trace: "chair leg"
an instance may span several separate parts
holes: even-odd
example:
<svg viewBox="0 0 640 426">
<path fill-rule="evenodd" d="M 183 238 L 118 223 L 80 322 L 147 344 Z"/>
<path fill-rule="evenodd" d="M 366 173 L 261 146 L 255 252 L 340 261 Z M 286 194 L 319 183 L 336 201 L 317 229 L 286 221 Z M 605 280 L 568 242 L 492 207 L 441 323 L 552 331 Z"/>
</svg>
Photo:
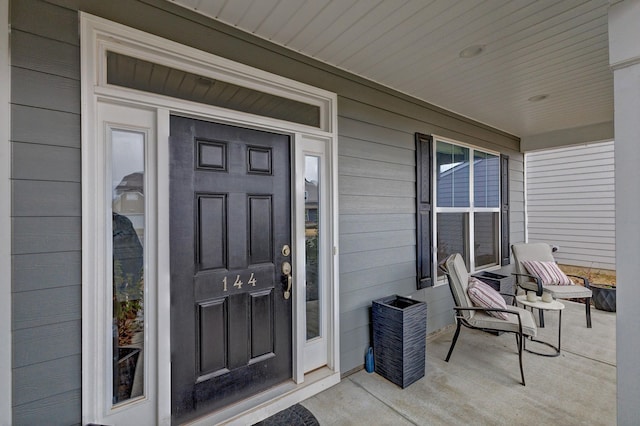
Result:
<svg viewBox="0 0 640 426">
<path fill-rule="evenodd" d="M 523 354 L 524 336 L 517 334 L 516 339 L 518 343 L 518 349 L 519 361 L 520 371 L 521 375 L 522 385 L 525 386 L 525 381 L 523 368 L 522 357 Z"/>
<path fill-rule="evenodd" d="M 461 324 L 459 320 L 457 320 L 457 326 L 451 345 L 446 358 L 445 361 L 448 362 L 458 339 L 461 327 Z"/>
<path fill-rule="evenodd" d="M 539 309 L 539 321 L 540 325 L 539 326 L 540 328 L 544 328 L 545 327 L 544 322 L 544 311 L 541 309 Z"/>
<path fill-rule="evenodd" d="M 591 298 L 586 298 L 585 300 L 586 320 L 587 324 L 587 328 L 592 328 L 591 316 L 591 312 L 590 305 Z"/>
</svg>

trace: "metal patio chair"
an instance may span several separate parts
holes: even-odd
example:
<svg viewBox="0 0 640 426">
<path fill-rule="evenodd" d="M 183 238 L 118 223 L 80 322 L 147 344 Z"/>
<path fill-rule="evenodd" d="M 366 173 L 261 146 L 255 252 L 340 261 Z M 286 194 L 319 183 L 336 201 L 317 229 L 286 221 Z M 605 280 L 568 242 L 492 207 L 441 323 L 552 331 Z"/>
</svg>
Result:
<svg viewBox="0 0 640 426">
<path fill-rule="evenodd" d="M 516 267 L 516 282 L 519 287 L 526 291 L 535 291 L 538 296 L 542 296 L 543 291 L 551 294 L 554 299 L 568 299 L 581 298 L 585 299 L 585 311 L 587 328 L 592 328 L 590 308 L 592 293 L 589 287 L 589 280 L 585 277 L 574 275 L 566 275 L 569 277 L 577 278 L 583 281 L 583 286 L 574 284 L 562 285 L 545 284 L 543 279 L 527 270 L 523 263 L 527 261 L 550 262 L 555 263 L 552 247 L 545 243 L 518 243 L 511 246 L 512 251 Z M 539 310 L 540 327 L 544 327 L 544 318 L 543 311 Z"/>
<path fill-rule="evenodd" d="M 445 361 L 449 361 L 461 330 L 461 326 L 485 331 L 514 333 L 516 336 L 522 385 L 525 385 L 522 357 L 525 337 L 535 337 L 537 333 L 537 327 L 531 312 L 517 306 L 508 306 L 507 309 L 501 308 L 491 308 L 474 306 L 467 292 L 469 280 L 469 274 L 460 254 L 452 254 L 441 263 L 439 267 L 446 274 L 455 305 L 454 307 L 456 324 L 456 330 Z M 508 313 L 508 319 L 502 319 L 489 315 L 489 311 L 503 312 Z"/>
</svg>

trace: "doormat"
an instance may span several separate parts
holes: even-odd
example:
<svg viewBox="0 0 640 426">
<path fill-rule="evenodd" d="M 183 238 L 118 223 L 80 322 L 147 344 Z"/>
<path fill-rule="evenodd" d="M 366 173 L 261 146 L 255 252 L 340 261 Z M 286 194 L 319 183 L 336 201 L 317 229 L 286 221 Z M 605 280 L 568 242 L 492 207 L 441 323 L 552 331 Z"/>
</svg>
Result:
<svg viewBox="0 0 640 426">
<path fill-rule="evenodd" d="M 253 425 L 254 426 L 279 426 L 283 425 L 292 426 L 319 426 L 319 423 L 313 414 L 303 406 L 299 404 L 296 404 L 288 408 L 271 416 L 264 420 Z"/>
</svg>

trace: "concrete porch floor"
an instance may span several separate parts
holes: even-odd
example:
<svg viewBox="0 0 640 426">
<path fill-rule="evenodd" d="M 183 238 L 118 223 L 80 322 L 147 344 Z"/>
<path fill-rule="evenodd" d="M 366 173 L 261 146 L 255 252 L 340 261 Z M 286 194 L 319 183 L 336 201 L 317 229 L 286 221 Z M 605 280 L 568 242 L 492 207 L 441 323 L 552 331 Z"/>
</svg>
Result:
<svg viewBox="0 0 640 426">
<path fill-rule="evenodd" d="M 341 383 L 302 402 L 323 425 L 448 425 L 467 424 L 480 425 L 575 424 L 616 425 L 616 314 L 592 309 L 593 329 L 586 329 L 584 305 L 571 302 L 564 302 L 566 307 L 562 317 L 562 353 L 554 359 L 524 352 L 523 363 L 526 386 L 521 386 L 515 337 L 511 334 L 496 336 L 463 328 L 449 363 L 444 361 L 453 336 L 454 327 L 427 339 L 426 376 L 403 390 L 376 373 L 368 374 L 363 370 L 342 379 Z M 545 316 L 546 327 L 539 330 L 539 339 L 557 344 L 558 316 L 556 312 L 547 312 Z M 545 350 L 546 346 L 529 343 L 528 348 Z"/>
</svg>

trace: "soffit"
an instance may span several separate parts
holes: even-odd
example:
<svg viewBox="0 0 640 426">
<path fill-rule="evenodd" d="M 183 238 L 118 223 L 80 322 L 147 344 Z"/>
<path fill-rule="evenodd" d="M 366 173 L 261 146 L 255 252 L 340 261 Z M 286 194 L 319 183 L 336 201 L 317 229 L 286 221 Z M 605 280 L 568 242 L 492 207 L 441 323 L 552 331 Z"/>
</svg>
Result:
<svg viewBox="0 0 640 426">
<path fill-rule="evenodd" d="M 292 50 L 441 107 L 521 137 L 613 121 L 613 77 L 609 67 L 607 14 L 608 0 L 521 0 L 515 1 L 487 0 L 220 0 L 171 0 L 178 4 Z M 462 49 L 475 45 L 485 46 L 481 54 L 471 58 L 460 58 Z M 534 103 L 527 99 L 546 94 L 546 99 Z"/>
</svg>

